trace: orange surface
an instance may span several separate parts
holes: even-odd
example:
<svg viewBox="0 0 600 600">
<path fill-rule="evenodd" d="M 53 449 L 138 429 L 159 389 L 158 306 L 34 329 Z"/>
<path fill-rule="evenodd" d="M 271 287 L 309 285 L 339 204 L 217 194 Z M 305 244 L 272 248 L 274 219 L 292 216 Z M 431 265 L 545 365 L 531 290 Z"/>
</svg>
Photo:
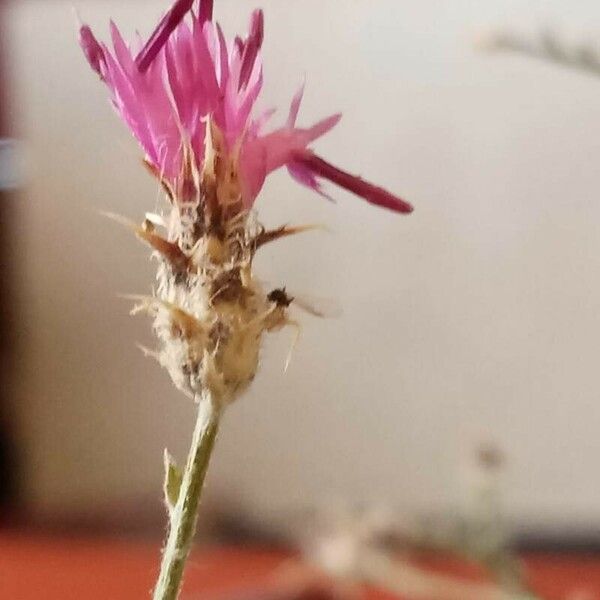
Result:
<svg viewBox="0 0 600 600">
<path fill-rule="evenodd" d="M 0 600 L 147 600 L 156 577 L 159 557 L 159 544 L 95 539 L 44 537 L 0 533 Z M 281 552 L 257 549 L 221 548 L 195 552 L 191 557 L 187 569 L 181 600 L 249 600 L 258 598 L 261 592 L 271 592 L 270 597 L 283 590 L 284 573 L 288 573 L 286 590 L 307 589 L 307 577 L 310 577 L 311 589 L 322 587 L 322 582 L 316 581 L 300 564 Z M 389 595 L 373 591 L 368 594 L 368 600 L 391 600 Z"/>
<path fill-rule="evenodd" d="M 531 586 L 544 600 L 600 600 L 600 557 L 579 555 L 563 556 L 539 554 L 535 556 L 528 556 L 525 561 L 526 572 Z"/>
<path fill-rule="evenodd" d="M 530 588 L 543 600 L 600 600 L 600 555 L 573 554 L 559 555 L 544 553 L 525 555 L 522 560 L 523 575 Z M 432 554 L 425 554 L 415 561 L 420 567 L 438 573 L 455 576 L 459 579 L 484 582 L 489 580 L 485 569 L 478 565 L 455 557 Z"/>
<path fill-rule="evenodd" d="M 158 549 L 156 543 L 118 542 L 110 540 L 45 537 L 0 533 L 0 600 L 126 600 L 147 599 L 156 573 L 158 558 Z M 227 548 L 201 551 L 193 555 L 188 570 L 182 600 L 217 600 L 232 592 L 255 591 L 265 585 L 272 587 L 275 575 L 290 559 L 280 553 L 268 550 Z M 600 600 L 600 558 L 564 557 L 549 555 L 537 555 L 525 558 L 528 576 L 535 590 L 546 600 L 566 600 L 570 597 L 588 600 Z M 469 576 L 470 570 L 446 564 L 446 572 L 455 571 L 458 576 Z M 367 595 L 370 600 L 384 600 L 385 595 L 371 591 Z"/>
<path fill-rule="evenodd" d="M 158 545 L 153 543 L 119 542 L 98 539 L 94 540 L 40 538 L 0 534 L 0 600 L 124 600 L 147 599 L 155 578 L 158 562 Z M 184 598 L 194 598 L 260 584 L 283 560 L 281 554 L 265 551 L 225 550 L 200 552 L 191 557 L 187 573 Z"/>
</svg>

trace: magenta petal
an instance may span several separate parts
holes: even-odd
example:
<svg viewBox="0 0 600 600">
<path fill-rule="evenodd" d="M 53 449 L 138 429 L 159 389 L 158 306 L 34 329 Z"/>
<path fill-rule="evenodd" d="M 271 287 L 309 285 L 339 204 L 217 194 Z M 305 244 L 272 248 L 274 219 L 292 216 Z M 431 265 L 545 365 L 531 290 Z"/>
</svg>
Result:
<svg viewBox="0 0 600 600">
<path fill-rule="evenodd" d="M 259 48 L 261 47 L 263 42 L 264 36 L 264 17 L 262 9 L 257 9 L 253 11 L 251 17 L 250 32 L 250 36 L 255 39 Z"/>
<path fill-rule="evenodd" d="M 110 32 L 116 59 L 125 73 L 130 77 L 133 73 L 134 69 L 134 62 L 129 49 L 115 23 L 111 19 L 110 24 Z"/>
<path fill-rule="evenodd" d="M 309 144 L 329 131 L 340 121 L 342 115 L 341 113 L 337 113 L 323 119 L 304 131 L 305 138 L 306 140 L 305 145 Z"/>
<path fill-rule="evenodd" d="M 145 45 L 135 59 L 136 66 L 141 73 L 145 72 L 164 45 L 173 31 L 182 20 L 192 7 L 194 0 L 176 0 L 174 4 L 163 17 L 148 40 Z"/>
<path fill-rule="evenodd" d="M 218 23 L 216 24 L 219 52 L 219 82 L 221 90 L 224 91 L 229 77 L 229 59 L 227 45 L 222 29 Z"/>
<path fill-rule="evenodd" d="M 301 102 L 303 97 L 305 84 L 303 83 L 295 94 L 291 102 L 289 114 L 286 125 L 290 128 L 294 127 L 295 125 Z"/>
<path fill-rule="evenodd" d="M 263 185 L 267 175 L 265 147 L 258 140 L 251 140 L 242 145 L 240 154 L 239 163 L 240 172 L 243 189 L 243 199 L 245 207 L 250 208 Z"/>
<path fill-rule="evenodd" d="M 319 137 L 328 132 L 331 128 L 335 126 L 341 117 L 341 114 L 335 114 L 320 121 L 308 129 L 283 127 L 263 137 L 259 138 L 266 150 L 267 162 L 267 170 L 269 173 L 287 164 L 294 159 L 294 155 L 298 152 L 304 151 L 306 147 Z"/>
<path fill-rule="evenodd" d="M 242 39 L 239 35 L 236 35 L 234 39 L 234 46 L 236 49 L 240 57 L 243 53 L 244 46 L 244 42 Z"/>
<path fill-rule="evenodd" d="M 79 42 L 86 58 L 92 69 L 104 80 L 104 71 L 106 67 L 106 61 L 103 49 L 95 37 L 89 26 L 84 25 L 80 27 L 79 34 Z"/>
<path fill-rule="evenodd" d="M 256 81 L 247 91 L 246 97 L 244 98 L 237 111 L 235 128 L 239 131 L 243 130 L 255 102 L 259 94 L 263 84 L 262 67 L 260 67 L 257 79 Z"/>
<path fill-rule="evenodd" d="M 328 194 L 323 191 L 322 187 L 313 172 L 303 164 L 295 161 L 292 161 L 286 165 L 290 176 L 299 183 L 311 189 L 330 201 L 334 201 Z"/>
<path fill-rule="evenodd" d="M 250 39 L 245 43 L 242 60 L 238 85 L 238 91 L 242 89 L 247 83 L 250 77 L 259 49 L 254 40 Z"/>
<path fill-rule="evenodd" d="M 252 13 L 250 31 L 248 38 L 243 48 L 242 61 L 238 85 L 238 90 L 242 89 L 248 82 L 252 73 L 258 53 L 262 45 L 264 34 L 264 19 L 262 10 L 258 9 Z"/>
<path fill-rule="evenodd" d="M 141 103 L 136 95 L 135 91 L 120 65 L 105 48 L 106 70 L 106 80 L 113 93 L 113 102 L 116 108 L 144 149 L 148 157 L 153 164 L 158 164 L 158 157 L 145 112 Z"/>
<path fill-rule="evenodd" d="M 165 67 L 166 75 L 181 123 L 186 126 L 191 122 L 193 107 L 193 96 L 189 94 L 185 84 L 185 75 L 189 75 L 190 67 L 184 63 L 178 63 L 176 54 L 169 43 L 165 47 Z M 183 67 L 188 66 L 187 72 Z"/>
<path fill-rule="evenodd" d="M 402 213 L 409 213 L 413 211 L 413 206 L 384 189 L 370 183 L 357 176 L 352 175 L 334 166 L 310 151 L 295 153 L 294 160 L 308 169 L 316 176 L 324 178 L 345 189 L 363 198 L 369 203 Z"/>
<path fill-rule="evenodd" d="M 204 27 L 210 27 L 210 23 L 203 26 L 195 22 L 192 33 L 195 58 L 198 76 L 201 83 L 204 89 L 206 105 L 212 108 L 216 106 L 219 101 L 221 94 L 219 84 L 215 70 L 215 63 L 211 54 L 204 31 Z"/>
<path fill-rule="evenodd" d="M 200 5 L 198 18 L 199 18 L 200 23 L 204 23 L 208 21 L 212 21 L 213 11 L 213 0 L 200 0 Z"/>
</svg>

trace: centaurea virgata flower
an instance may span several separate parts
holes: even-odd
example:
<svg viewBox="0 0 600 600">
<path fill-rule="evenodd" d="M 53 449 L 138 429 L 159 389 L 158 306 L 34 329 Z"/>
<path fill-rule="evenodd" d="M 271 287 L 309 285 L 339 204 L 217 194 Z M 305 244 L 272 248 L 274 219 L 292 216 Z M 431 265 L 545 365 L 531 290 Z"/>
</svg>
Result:
<svg viewBox="0 0 600 600">
<path fill-rule="evenodd" d="M 128 46 L 115 25 L 111 23 L 112 50 L 98 41 L 86 24 L 80 28 L 80 43 L 90 65 L 110 90 L 113 105 L 144 150 L 146 165 L 162 184 L 169 201 L 168 215 L 148 215 L 141 226 L 131 225 L 139 237 L 151 246 L 159 262 L 155 294 L 142 298 L 139 307 L 152 313 L 159 346 L 157 357 L 170 374 L 176 386 L 199 402 L 199 416 L 186 468 L 181 474 L 169 459 L 167 466 L 167 501 L 170 512 L 170 527 L 155 599 L 176 598 L 195 526 L 196 512 L 201 487 L 222 409 L 244 391 L 256 373 L 262 334 L 288 324 L 287 307 L 293 300 L 282 288 L 266 292 L 252 274 L 253 255 L 262 245 L 304 229 L 284 226 L 267 232 L 256 220 L 252 207 L 267 175 L 284 165 L 295 180 L 324 195 L 320 182 L 325 178 L 374 204 L 399 212 L 409 213 L 413 207 L 384 190 L 335 167 L 311 151 L 310 145 L 337 124 L 341 115 L 332 115 L 304 129 L 295 125 L 303 93 L 301 88 L 293 98 L 286 123 L 266 134 L 264 130 L 272 110 L 255 117 L 252 111 L 264 81 L 260 53 L 263 37 L 263 14 L 259 9 L 252 14 L 248 36 L 227 42 L 218 23 L 212 20 L 212 0 L 200 0 L 194 12 L 194 0 L 177 0 L 145 43 L 140 40 Z"/>
</svg>

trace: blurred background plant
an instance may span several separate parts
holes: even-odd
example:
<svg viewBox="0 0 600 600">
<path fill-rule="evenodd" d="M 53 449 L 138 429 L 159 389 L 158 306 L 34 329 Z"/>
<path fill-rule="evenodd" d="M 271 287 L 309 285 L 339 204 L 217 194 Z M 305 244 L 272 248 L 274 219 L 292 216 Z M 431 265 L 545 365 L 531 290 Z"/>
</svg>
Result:
<svg viewBox="0 0 600 600">
<path fill-rule="evenodd" d="M 564 67 L 583 71 L 595 76 L 600 76 L 600 48 L 597 41 L 589 42 L 577 42 L 570 44 L 561 38 L 556 31 L 548 29 L 540 31 L 536 36 L 520 35 L 515 31 L 493 30 L 482 32 L 476 37 L 475 46 L 480 50 L 492 52 L 506 52 L 518 54 L 550 62 Z"/>
</svg>

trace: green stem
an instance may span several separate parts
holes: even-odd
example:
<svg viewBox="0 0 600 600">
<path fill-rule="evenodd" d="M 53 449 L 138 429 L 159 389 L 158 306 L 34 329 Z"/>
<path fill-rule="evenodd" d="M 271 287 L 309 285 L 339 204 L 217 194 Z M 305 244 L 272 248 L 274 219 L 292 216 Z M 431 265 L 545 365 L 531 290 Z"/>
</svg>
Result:
<svg viewBox="0 0 600 600">
<path fill-rule="evenodd" d="M 153 595 L 153 600 L 176 600 L 180 591 L 185 565 L 192 543 L 196 529 L 198 507 L 205 476 L 217 434 L 220 417 L 220 412 L 208 394 L 199 401 L 198 415 L 177 501 L 170 514 L 170 528 L 163 552 L 159 576 Z"/>
</svg>

